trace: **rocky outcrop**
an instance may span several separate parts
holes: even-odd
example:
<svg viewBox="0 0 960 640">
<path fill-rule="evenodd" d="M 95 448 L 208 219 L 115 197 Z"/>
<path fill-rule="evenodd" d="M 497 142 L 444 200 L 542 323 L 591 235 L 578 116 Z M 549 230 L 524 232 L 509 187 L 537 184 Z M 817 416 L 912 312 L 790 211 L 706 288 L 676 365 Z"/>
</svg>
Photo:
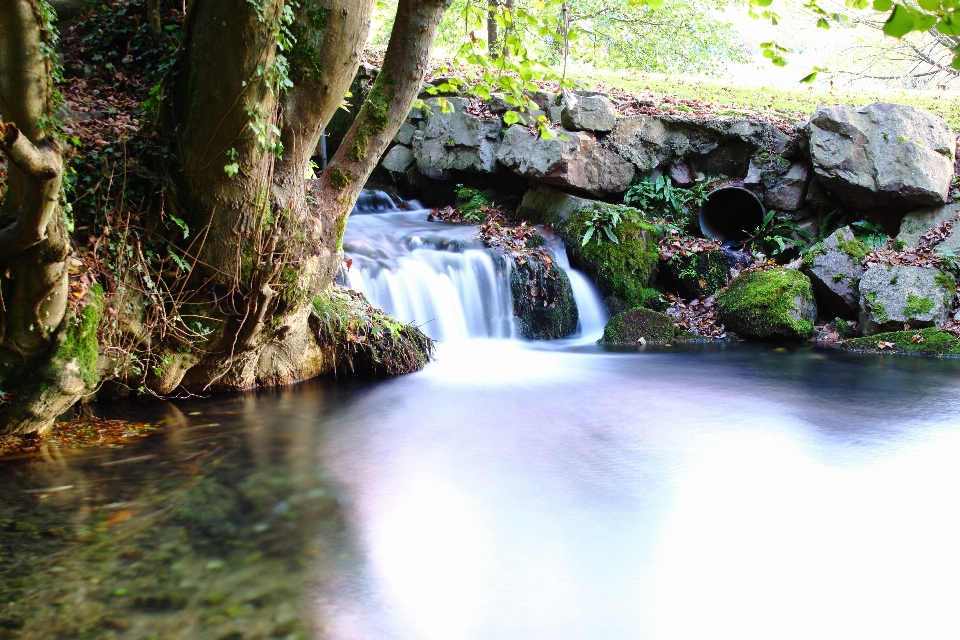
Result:
<svg viewBox="0 0 960 640">
<path fill-rule="evenodd" d="M 605 326 L 603 336 L 598 343 L 611 346 L 635 346 L 639 344 L 667 344 L 673 342 L 676 336 L 676 331 L 673 318 L 663 313 L 647 309 L 638 309 L 620 313 L 613 317 Z"/>
<path fill-rule="evenodd" d="M 525 256 L 522 261 L 514 261 L 514 266 L 511 272 L 511 287 L 515 314 L 521 335 L 528 339 L 548 340 L 566 337 L 575 333 L 579 320 L 577 308 L 568 275 L 553 262 L 549 262 L 537 256 Z"/>
<path fill-rule="evenodd" d="M 624 192 L 634 177 L 634 169 L 630 164 L 611 150 L 599 145 L 594 137 L 584 132 L 559 131 L 550 139 L 539 136 L 523 127 L 513 126 L 506 131 L 497 158 L 503 166 L 519 175 L 545 183 L 576 189 L 599 196 Z"/>
<path fill-rule="evenodd" d="M 942 204 L 946 201 L 953 174 L 956 140 L 943 119 L 910 106 L 887 103 L 876 103 L 858 108 L 839 106 L 820 106 L 808 124 L 809 149 L 814 171 L 822 184 L 833 191 L 845 205 L 859 209 L 882 207 L 905 209 L 918 206 Z"/>
<path fill-rule="evenodd" d="M 500 121 L 473 117 L 465 111 L 466 100 L 459 98 L 449 98 L 448 101 L 453 108 L 452 112 L 444 113 L 435 98 L 426 102 L 429 107 L 428 114 L 412 137 L 412 149 L 421 173 L 433 179 L 445 179 L 449 170 L 489 173 L 495 171 L 497 154 L 500 144 Z"/>
<path fill-rule="evenodd" d="M 381 166 L 387 170 L 396 173 L 405 173 L 410 166 L 415 163 L 415 157 L 411 149 L 401 144 L 396 145 L 386 154 L 381 162 Z"/>
<path fill-rule="evenodd" d="M 742 338 L 762 340 L 804 340 L 812 334 L 817 311 L 810 281 L 806 276 L 796 270 L 780 268 L 771 270 L 747 273 L 734 278 L 727 290 L 718 294 L 717 299 L 719 318 L 726 328 Z"/>
<path fill-rule="evenodd" d="M 656 278 L 659 262 L 658 242 L 659 236 L 655 227 L 642 221 L 637 211 L 628 207 L 597 202 L 571 215 L 557 228 L 572 259 L 591 275 L 605 296 L 613 296 L 623 301 L 627 309 L 655 306 L 659 301 L 659 294 L 653 287 Z M 589 227 L 588 223 L 596 211 L 615 207 L 620 208 L 621 220 L 615 231 L 619 241 L 615 243 L 597 233 L 585 245 L 582 241 Z"/>
<path fill-rule="evenodd" d="M 946 322 L 956 284 L 952 276 L 931 268 L 888 265 L 873 265 L 860 278 L 860 329 L 865 336 L 881 332 L 903 330 L 906 323 L 912 328 L 939 326 Z"/>
<path fill-rule="evenodd" d="M 607 97 L 602 95 L 578 97 L 570 92 L 565 92 L 564 97 L 564 106 L 561 113 L 561 123 L 567 130 L 599 132 L 605 133 L 611 131 L 616 124 L 617 114 L 615 107 Z"/>
<path fill-rule="evenodd" d="M 909 213 L 903 218 L 896 241 L 907 247 L 916 247 L 921 237 L 930 229 L 936 227 L 947 221 L 951 221 L 949 234 L 932 248 L 935 252 L 941 254 L 948 252 L 960 252 L 960 203 L 952 203 L 946 205 L 924 208 Z"/>
<path fill-rule="evenodd" d="M 817 303 L 823 313 L 832 317 L 837 316 L 847 318 L 855 317 L 859 309 L 859 283 L 865 269 L 861 266 L 861 262 L 869 250 L 867 246 L 856 238 L 848 226 L 836 231 L 809 251 L 802 265 L 803 272 L 810 278 Z"/>
<path fill-rule="evenodd" d="M 794 140 L 773 125 L 761 120 L 722 118 L 703 120 L 673 116 L 650 116 L 642 115 L 620 119 L 605 142 L 607 146 L 632 163 L 641 174 L 686 160 L 694 170 L 709 174 L 741 177 L 746 175 L 750 158 L 757 153 L 766 152 L 782 156 L 792 154 L 795 150 Z"/>
<path fill-rule="evenodd" d="M 540 223 L 560 224 L 576 211 L 592 205 L 594 201 L 571 195 L 546 185 L 538 185 L 525 193 L 516 213 L 517 219 Z"/>
</svg>

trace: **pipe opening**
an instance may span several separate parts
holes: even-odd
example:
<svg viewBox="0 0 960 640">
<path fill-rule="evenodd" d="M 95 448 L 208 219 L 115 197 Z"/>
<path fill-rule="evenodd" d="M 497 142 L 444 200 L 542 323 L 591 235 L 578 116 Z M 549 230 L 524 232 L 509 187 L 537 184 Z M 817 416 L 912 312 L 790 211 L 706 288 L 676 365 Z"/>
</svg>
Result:
<svg viewBox="0 0 960 640">
<path fill-rule="evenodd" d="M 705 236 L 724 243 L 745 240 L 751 232 L 762 224 L 765 213 L 764 206 L 756 195 L 741 187 L 726 186 L 711 192 L 701 204 L 699 216 L 701 230 Z"/>
</svg>

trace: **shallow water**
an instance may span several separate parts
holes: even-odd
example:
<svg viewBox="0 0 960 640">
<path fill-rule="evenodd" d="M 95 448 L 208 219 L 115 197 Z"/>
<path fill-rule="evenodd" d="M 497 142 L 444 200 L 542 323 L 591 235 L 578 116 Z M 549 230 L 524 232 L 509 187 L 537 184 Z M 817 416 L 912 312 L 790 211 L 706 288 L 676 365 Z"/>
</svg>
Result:
<svg viewBox="0 0 960 640">
<path fill-rule="evenodd" d="M 40 457 L 0 462 L 0 638 L 248 639 L 273 637 L 342 640 L 820 639 L 957 637 L 960 561 L 960 361 L 846 354 L 818 349 L 729 344 L 607 352 L 592 344 L 602 317 L 592 318 L 582 336 L 549 344 L 479 338 L 468 330 L 439 344 L 436 360 L 422 372 L 379 382 L 327 380 L 232 398 L 93 405 L 98 416 L 162 421 L 165 429 L 118 450 L 46 451 Z M 589 282 L 573 278 L 579 303 L 599 304 Z M 449 264 L 448 256 L 421 254 L 413 268 Z M 471 237 L 461 226 L 464 245 L 439 247 L 460 260 Z M 490 300 L 481 295 L 476 317 L 490 320 Z M 379 246 L 396 245 L 397 232 L 385 230 Z M 395 269 L 399 263 L 389 254 L 379 260 Z M 478 333 L 501 325 L 476 323 Z M 390 219 L 369 216 L 370 226 Z"/>
</svg>

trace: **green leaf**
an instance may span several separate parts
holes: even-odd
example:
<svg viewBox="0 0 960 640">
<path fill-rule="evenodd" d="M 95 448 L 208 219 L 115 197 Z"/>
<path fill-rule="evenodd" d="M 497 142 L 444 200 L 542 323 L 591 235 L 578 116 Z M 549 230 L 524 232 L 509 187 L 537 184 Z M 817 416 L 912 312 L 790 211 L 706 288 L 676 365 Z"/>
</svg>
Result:
<svg viewBox="0 0 960 640">
<path fill-rule="evenodd" d="M 809 74 L 801 79 L 800 83 L 812 84 L 818 75 L 818 71 L 814 71 Z"/>
<path fill-rule="evenodd" d="M 517 123 L 521 120 L 519 114 L 515 111 L 507 111 L 503 117 L 504 123 L 509 126 Z"/>
<path fill-rule="evenodd" d="M 917 0 L 917 4 L 921 7 L 920 8 L 931 13 L 936 12 L 940 9 L 940 0 Z"/>
<path fill-rule="evenodd" d="M 182 230 L 184 239 L 189 238 L 190 232 L 189 228 L 185 221 L 177 217 L 172 215 L 167 215 L 171 222 L 172 222 Z"/>
<path fill-rule="evenodd" d="M 893 0 L 874 0 L 873 5 L 873 10 L 880 12 L 885 12 L 890 11 L 893 7 Z"/>
<path fill-rule="evenodd" d="M 609 226 L 604 226 L 603 229 L 606 234 L 611 241 L 615 244 L 619 244 L 619 241 L 617 237 L 613 232 Z"/>
<path fill-rule="evenodd" d="M 884 33 L 893 37 L 900 38 L 915 29 L 915 21 L 913 13 L 911 10 L 901 5 L 897 5 L 888 19 L 883 28 Z"/>
<path fill-rule="evenodd" d="M 587 230 L 581 243 L 581 246 L 586 246 L 586 245 L 594 234 L 595 227 L 590 226 Z"/>
<path fill-rule="evenodd" d="M 828 21 L 823 18 L 820 18 L 817 22 L 817 27 L 825 29 L 830 29 L 831 27 Z"/>
</svg>

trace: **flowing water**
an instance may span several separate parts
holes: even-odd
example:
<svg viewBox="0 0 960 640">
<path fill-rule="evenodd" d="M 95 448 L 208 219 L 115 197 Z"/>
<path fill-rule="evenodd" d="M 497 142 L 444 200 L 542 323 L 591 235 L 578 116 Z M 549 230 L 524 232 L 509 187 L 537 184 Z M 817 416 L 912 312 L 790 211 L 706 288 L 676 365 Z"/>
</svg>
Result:
<svg viewBox="0 0 960 640">
<path fill-rule="evenodd" d="M 960 360 L 862 356 L 804 347 L 785 349 L 769 345 L 709 345 L 607 353 L 591 343 L 603 315 L 585 319 L 582 336 L 549 344 L 511 340 L 504 265 L 472 241 L 468 228 L 424 222 L 425 212 L 355 214 L 348 225 L 352 281 L 379 302 L 411 310 L 410 318 L 442 338 L 436 361 L 419 373 L 377 382 L 326 380 L 238 397 L 94 406 L 98 413 L 163 421 L 166 429 L 122 449 L 58 453 L 0 463 L 0 638 L 329 638 L 333 640 L 830 639 L 952 638 L 960 636 L 960 581 Z M 574 280 L 582 313 L 597 301 L 589 283 Z"/>
</svg>

